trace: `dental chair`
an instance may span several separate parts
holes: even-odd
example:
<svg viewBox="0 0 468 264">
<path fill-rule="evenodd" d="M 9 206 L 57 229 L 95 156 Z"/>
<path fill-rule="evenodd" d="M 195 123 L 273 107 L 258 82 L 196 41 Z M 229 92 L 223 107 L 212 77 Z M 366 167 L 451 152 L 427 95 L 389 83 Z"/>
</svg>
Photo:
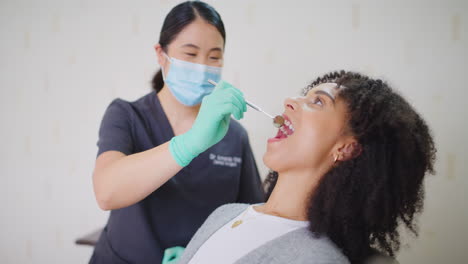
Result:
<svg viewBox="0 0 468 264">
<path fill-rule="evenodd" d="M 75 244 L 80 245 L 95 246 L 102 232 L 103 228 L 100 228 L 79 238 L 75 240 Z"/>
</svg>

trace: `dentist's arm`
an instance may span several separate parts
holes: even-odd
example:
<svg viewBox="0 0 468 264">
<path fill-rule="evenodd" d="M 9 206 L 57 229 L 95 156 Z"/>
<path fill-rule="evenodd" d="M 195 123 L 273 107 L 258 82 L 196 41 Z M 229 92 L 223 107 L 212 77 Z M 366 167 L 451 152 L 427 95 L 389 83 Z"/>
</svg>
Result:
<svg viewBox="0 0 468 264">
<path fill-rule="evenodd" d="M 143 152 L 127 155 L 118 151 L 106 151 L 97 157 L 93 177 L 93 186 L 97 202 L 102 210 L 113 210 L 129 206 L 140 201 L 156 190 L 176 174 L 194 158 L 207 149 L 217 143 L 226 135 L 229 125 L 231 113 L 238 120 L 243 118 L 243 114 L 246 110 L 246 104 L 242 93 L 230 84 L 222 81 L 217 86 L 213 92 L 204 98 L 198 115 L 191 129 L 184 134 L 174 137 L 168 142 Z"/>
</svg>

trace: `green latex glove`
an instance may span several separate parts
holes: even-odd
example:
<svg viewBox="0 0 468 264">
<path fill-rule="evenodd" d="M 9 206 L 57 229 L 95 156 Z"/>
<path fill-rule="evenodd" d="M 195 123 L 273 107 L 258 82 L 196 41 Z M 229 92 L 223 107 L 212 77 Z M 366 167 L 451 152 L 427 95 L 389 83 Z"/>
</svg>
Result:
<svg viewBox="0 0 468 264">
<path fill-rule="evenodd" d="M 170 142 L 169 148 L 172 155 L 178 164 L 183 167 L 189 164 L 194 158 L 207 149 L 220 141 L 226 134 L 228 130 L 231 114 L 238 120 L 242 119 L 244 113 L 247 109 L 245 100 L 241 91 L 225 81 L 220 81 L 212 93 L 204 97 L 197 117 L 191 129 L 187 132 L 181 135 L 172 138 Z"/>
<path fill-rule="evenodd" d="M 184 247 L 176 246 L 177 247 L 168 248 L 164 251 L 164 255 L 163 257 L 162 264 L 175 264 L 179 259 L 182 255 L 185 248 Z"/>
</svg>

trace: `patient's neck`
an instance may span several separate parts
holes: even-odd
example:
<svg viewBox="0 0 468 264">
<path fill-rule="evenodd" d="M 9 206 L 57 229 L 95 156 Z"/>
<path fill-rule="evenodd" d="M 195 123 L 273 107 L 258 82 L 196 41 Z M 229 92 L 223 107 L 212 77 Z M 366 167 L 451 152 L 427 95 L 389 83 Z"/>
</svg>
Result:
<svg viewBox="0 0 468 264">
<path fill-rule="evenodd" d="M 255 207 L 256 210 L 266 214 L 274 215 L 290 219 L 304 221 L 308 220 L 307 213 L 309 205 L 310 197 L 317 183 L 317 177 L 313 177 L 310 173 L 290 173 L 287 172 L 279 174 L 278 179 L 274 189 L 267 202 L 263 206 Z"/>
</svg>

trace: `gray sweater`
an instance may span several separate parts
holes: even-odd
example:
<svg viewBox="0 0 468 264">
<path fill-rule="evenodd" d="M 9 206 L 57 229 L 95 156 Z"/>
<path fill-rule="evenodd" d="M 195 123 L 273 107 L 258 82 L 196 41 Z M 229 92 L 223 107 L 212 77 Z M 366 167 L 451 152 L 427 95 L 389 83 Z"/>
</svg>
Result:
<svg viewBox="0 0 468 264">
<path fill-rule="evenodd" d="M 250 252 L 235 262 L 237 264 L 261 264 L 259 263 L 270 264 L 297 263 L 318 264 L 332 263 L 337 264 L 344 263 L 349 264 L 348 260 L 332 242 L 328 238 L 324 237 L 319 238 L 312 236 L 311 232 L 306 228 L 299 228 L 270 241 L 257 248 L 255 248 Z M 199 229 L 189 243 L 178 263 L 183 264 L 188 263 L 202 245 L 206 241 L 218 230 L 245 210 L 250 205 L 244 204 L 228 204 L 220 207 L 213 212 Z"/>
</svg>

